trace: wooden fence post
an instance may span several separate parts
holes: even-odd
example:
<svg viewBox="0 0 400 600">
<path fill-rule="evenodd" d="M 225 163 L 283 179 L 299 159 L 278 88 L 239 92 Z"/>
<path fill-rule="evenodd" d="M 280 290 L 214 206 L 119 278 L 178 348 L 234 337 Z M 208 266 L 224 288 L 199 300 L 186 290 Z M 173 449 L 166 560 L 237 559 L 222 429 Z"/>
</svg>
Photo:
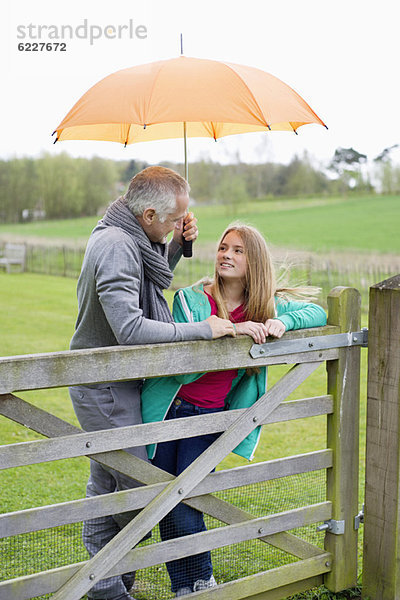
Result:
<svg viewBox="0 0 400 600">
<path fill-rule="evenodd" d="M 354 519 L 358 512 L 359 448 L 359 407 L 360 385 L 360 347 L 348 347 L 340 350 L 338 360 L 327 361 L 328 383 L 328 393 L 332 394 L 334 402 L 334 413 L 328 416 L 327 427 L 327 435 L 328 447 L 333 450 L 333 467 L 327 470 L 327 499 L 333 502 L 332 520 L 337 521 L 344 521 L 344 534 L 326 533 L 325 547 L 332 555 L 333 559 L 331 572 L 326 574 L 324 583 L 328 589 L 334 592 L 353 587 L 357 584 L 357 531 L 354 527 Z M 342 333 L 360 330 L 361 296 L 355 288 L 335 287 L 328 296 L 328 324 L 340 326 Z"/>
<path fill-rule="evenodd" d="M 400 522 L 399 518 L 400 498 L 400 447 L 399 430 L 400 408 L 400 274 L 370 288 L 368 374 L 367 429 L 365 503 L 363 597 L 372 599 L 389 600 L 400 598 Z"/>
</svg>

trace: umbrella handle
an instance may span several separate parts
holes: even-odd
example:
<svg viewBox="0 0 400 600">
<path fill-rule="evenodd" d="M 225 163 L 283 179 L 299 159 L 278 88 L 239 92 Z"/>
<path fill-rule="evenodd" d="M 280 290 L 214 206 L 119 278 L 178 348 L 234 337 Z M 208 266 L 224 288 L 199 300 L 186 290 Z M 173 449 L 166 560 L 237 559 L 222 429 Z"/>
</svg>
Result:
<svg viewBox="0 0 400 600">
<path fill-rule="evenodd" d="M 192 247 L 192 240 L 188 241 L 184 239 L 183 242 L 183 256 L 187 258 L 189 258 L 193 256 Z"/>
<path fill-rule="evenodd" d="M 187 137 L 186 122 L 183 122 L 183 129 L 184 137 L 183 135 L 184 143 L 184 147 L 185 169 L 185 178 L 188 183 L 188 170 L 187 147 Z M 192 241 L 188 241 L 183 238 L 183 257 L 191 258 L 193 254 L 192 249 Z M 182 44 L 182 33 L 181 35 L 181 46 Z"/>
</svg>

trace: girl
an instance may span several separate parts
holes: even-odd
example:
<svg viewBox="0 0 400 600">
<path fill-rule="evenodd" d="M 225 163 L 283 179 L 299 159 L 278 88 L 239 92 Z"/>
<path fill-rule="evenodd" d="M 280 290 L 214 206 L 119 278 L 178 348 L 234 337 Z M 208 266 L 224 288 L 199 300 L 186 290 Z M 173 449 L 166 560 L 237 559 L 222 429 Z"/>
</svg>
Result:
<svg viewBox="0 0 400 600">
<path fill-rule="evenodd" d="M 228 226 L 223 234 L 217 250 L 214 279 L 178 291 L 174 297 L 173 315 L 176 322 L 195 322 L 203 320 L 214 314 L 233 322 L 237 335 L 249 335 L 258 343 L 264 343 L 268 335 L 279 338 L 288 330 L 326 325 L 326 313 L 320 306 L 309 302 L 289 300 L 287 296 L 310 297 L 311 289 L 277 288 L 271 257 L 264 238 L 254 227 L 240 224 Z M 249 407 L 266 392 L 266 367 L 252 370 L 236 369 L 227 371 L 159 378 L 146 381 L 142 391 L 142 410 L 143 422 L 157 421 Z M 174 475 L 178 475 L 190 465 L 220 434 L 209 434 L 187 439 L 176 440 L 148 446 L 149 457 L 155 465 Z M 173 589 L 177 597 L 215 586 L 210 552 L 205 552 L 166 563 Z M 206 530 L 202 513 L 182 503 L 174 508 L 159 524 L 162 541 Z M 237 446 L 234 452 L 251 460 L 260 435 L 260 426 Z"/>
</svg>

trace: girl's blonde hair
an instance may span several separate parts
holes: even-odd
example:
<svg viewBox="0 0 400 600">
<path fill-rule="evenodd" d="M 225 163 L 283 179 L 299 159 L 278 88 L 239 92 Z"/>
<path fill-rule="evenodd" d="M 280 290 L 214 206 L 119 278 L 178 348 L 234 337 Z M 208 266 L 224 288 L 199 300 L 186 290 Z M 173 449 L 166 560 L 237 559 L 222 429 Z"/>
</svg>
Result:
<svg viewBox="0 0 400 600">
<path fill-rule="evenodd" d="M 314 299 L 320 290 L 314 287 L 290 287 L 284 284 L 281 277 L 278 283 L 271 255 L 264 237 L 255 227 L 239 223 L 233 223 L 224 231 L 218 244 L 218 249 L 226 236 L 233 231 L 239 235 L 243 243 L 247 265 L 245 279 L 245 295 L 246 319 L 258 322 L 263 322 L 276 316 L 275 307 L 275 296 L 287 299 L 296 298 L 303 300 L 309 300 Z M 218 308 L 218 316 L 228 319 L 229 314 L 225 304 L 223 279 L 218 274 L 216 268 L 212 285 L 213 295 Z"/>
</svg>

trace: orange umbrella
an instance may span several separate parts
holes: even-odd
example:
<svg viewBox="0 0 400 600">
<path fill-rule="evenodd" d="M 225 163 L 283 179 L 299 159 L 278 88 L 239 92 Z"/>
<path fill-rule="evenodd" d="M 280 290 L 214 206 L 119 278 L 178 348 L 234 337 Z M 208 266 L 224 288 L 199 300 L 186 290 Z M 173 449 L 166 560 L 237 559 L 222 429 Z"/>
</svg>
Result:
<svg viewBox="0 0 400 600">
<path fill-rule="evenodd" d="M 278 130 L 295 131 L 302 125 L 312 123 L 325 125 L 305 101 L 294 90 L 277 78 L 259 69 L 230 63 L 181 56 L 176 58 L 123 69 L 106 77 L 89 89 L 79 100 L 56 128 L 57 141 L 78 139 L 114 141 L 126 144 L 162 139 L 184 137 L 183 123 L 186 123 L 186 136 L 191 137 L 211 137 L 215 139 L 228 135 L 256 131 Z"/>
<path fill-rule="evenodd" d="M 300 126 L 311 123 L 325 125 L 300 95 L 276 77 L 259 69 L 226 62 L 180 56 L 173 59 L 154 62 L 117 71 L 98 82 L 81 97 L 53 132 L 57 134 L 56 141 L 73 140 L 99 140 L 120 142 L 126 145 L 137 142 L 183 137 L 185 144 L 185 174 L 187 179 L 186 137 L 210 137 L 216 139 L 228 135 L 257 131 L 280 130 L 296 132 Z"/>
</svg>

